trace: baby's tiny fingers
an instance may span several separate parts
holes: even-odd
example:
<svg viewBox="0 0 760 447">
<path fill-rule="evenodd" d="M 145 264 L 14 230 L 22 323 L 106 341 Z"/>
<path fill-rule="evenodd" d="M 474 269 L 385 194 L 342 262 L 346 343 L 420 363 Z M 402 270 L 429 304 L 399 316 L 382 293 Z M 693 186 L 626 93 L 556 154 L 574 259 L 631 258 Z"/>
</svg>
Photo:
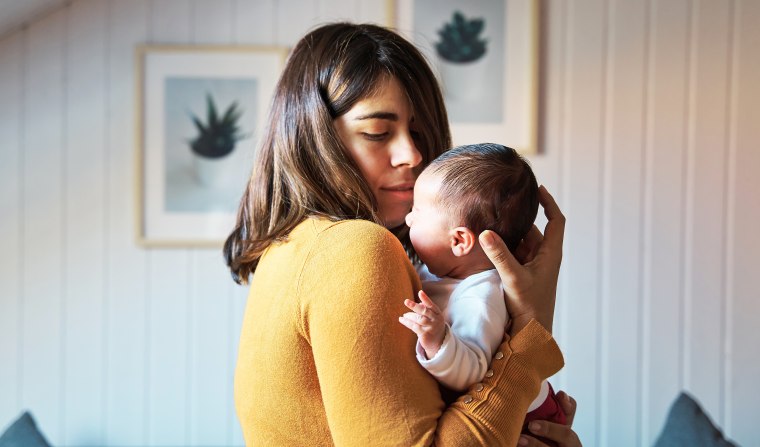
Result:
<svg viewBox="0 0 760 447">
<path fill-rule="evenodd" d="M 423 290 L 420 290 L 418 294 L 422 304 L 431 310 L 434 314 L 439 314 L 441 313 L 440 309 L 429 297 Z"/>
<path fill-rule="evenodd" d="M 405 300 L 405 305 L 411 310 L 415 313 L 421 316 L 428 317 L 434 314 L 428 307 L 420 303 L 415 302 L 410 300 Z"/>
<path fill-rule="evenodd" d="M 416 322 L 404 316 L 400 316 L 402 317 L 399 317 L 399 322 L 411 330 L 418 335 L 418 336 L 424 332 L 424 331 L 420 325 Z"/>
<path fill-rule="evenodd" d="M 418 324 L 426 327 L 430 325 L 430 319 L 426 316 L 418 313 L 412 312 L 408 312 L 403 315 L 405 318 Z"/>
</svg>

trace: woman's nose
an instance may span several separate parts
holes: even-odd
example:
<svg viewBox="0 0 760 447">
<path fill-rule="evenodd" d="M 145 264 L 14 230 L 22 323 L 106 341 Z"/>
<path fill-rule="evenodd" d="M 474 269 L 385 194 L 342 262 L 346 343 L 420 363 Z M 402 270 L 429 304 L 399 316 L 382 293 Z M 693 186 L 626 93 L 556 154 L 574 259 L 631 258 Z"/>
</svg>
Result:
<svg viewBox="0 0 760 447">
<path fill-rule="evenodd" d="M 417 166 L 421 163 L 422 159 L 421 153 L 417 150 L 415 141 L 410 133 L 408 132 L 399 135 L 399 140 L 397 141 L 393 150 L 391 161 L 392 166 L 397 167 L 407 165 L 413 168 Z"/>
</svg>

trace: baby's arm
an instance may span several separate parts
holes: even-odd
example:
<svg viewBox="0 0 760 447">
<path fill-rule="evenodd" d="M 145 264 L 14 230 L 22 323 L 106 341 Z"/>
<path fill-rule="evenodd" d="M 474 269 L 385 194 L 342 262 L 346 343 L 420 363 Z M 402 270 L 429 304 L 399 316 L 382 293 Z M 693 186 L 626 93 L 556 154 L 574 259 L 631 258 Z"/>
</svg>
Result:
<svg viewBox="0 0 760 447">
<path fill-rule="evenodd" d="M 506 311 L 489 305 L 488 301 L 476 296 L 462 296 L 455 300 L 450 300 L 448 310 L 451 320 L 450 334 L 436 357 L 424 362 L 418 355 L 419 362 L 440 382 L 455 391 L 464 391 L 467 387 L 483 380 L 487 372 L 492 359 L 492 355 L 499 343 L 498 338 L 504 335 L 506 323 Z"/>
<path fill-rule="evenodd" d="M 448 311 L 452 321 L 452 325 L 447 332 L 439 310 L 426 295 L 421 298 L 422 303 L 413 303 L 407 299 L 406 305 L 414 312 L 408 312 L 401 322 L 418 334 L 417 355 L 419 363 L 440 382 L 449 388 L 458 391 L 463 391 L 469 386 L 482 380 L 488 369 L 492 355 L 503 338 L 507 319 L 507 314 L 503 299 L 503 293 L 500 287 L 491 287 L 481 283 L 470 289 L 467 293 L 451 297 Z"/>
<path fill-rule="evenodd" d="M 419 343 L 423 349 L 428 359 L 433 358 L 439 350 L 444 340 L 445 332 L 445 323 L 444 318 L 440 309 L 427 295 L 424 291 L 420 290 L 418 294 L 421 302 L 417 303 L 407 298 L 404 303 L 412 312 L 408 312 L 399 318 L 400 322 L 417 334 Z"/>
</svg>

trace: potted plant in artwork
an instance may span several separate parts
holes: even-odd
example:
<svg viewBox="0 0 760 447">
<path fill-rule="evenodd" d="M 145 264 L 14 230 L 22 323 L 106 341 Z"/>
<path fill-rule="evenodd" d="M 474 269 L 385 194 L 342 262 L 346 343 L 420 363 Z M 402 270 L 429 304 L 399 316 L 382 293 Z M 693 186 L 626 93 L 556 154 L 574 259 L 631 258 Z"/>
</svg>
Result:
<svg viewBox="0 0 760 447">
<path fill-rule="evenodd" d="M 484 20 L 480 18 L 469 20 L 459 11 L 455 11 L 450 22 L 446 23 L 438 32 L 440 39 L 436 44 L 436 50 L 441 61 L 440 66 L 442 79 L 446 96 L 461 99 L 471 99 L 477 96 L 482 85 L 486 67 L 483 60 L 487 52 L 487 41 L 479 36 L 485 28 Z"/>
<path fill-rule="evenodd" d="M 188 142 L 194 156 L 194 163 L 196 179 L 202 186 L 217 187 L 225 185 L 229 179 L 231 170 L 229 155 L 233 152 L 238 141 L 247 138 L 240 131 L 238 122 L 243 112 L 238 107 L 237 102 L 233 102 L 224 112 L 221 116 L 217 113 L 217 108 L 211 95 L 207 94 L 206 98 L 207 110 L 206 124 L 197 117 L 190 115 L 198 132 L 198 136 Z"/>
</svg>

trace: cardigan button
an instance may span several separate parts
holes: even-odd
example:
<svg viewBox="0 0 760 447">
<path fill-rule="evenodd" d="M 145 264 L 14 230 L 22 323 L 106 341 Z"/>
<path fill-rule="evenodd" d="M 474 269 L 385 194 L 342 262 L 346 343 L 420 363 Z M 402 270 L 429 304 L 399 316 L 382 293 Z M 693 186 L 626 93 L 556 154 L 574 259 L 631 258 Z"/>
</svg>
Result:
<svg viewBox="0 0 760 447">
<path fill-rule="evenodd" d="M 475 391 L 478 392 L 482 391 L 484 389 L 484 385 L 481 383 L 479 383 L 475 385 Z"/>
<path fill-rule="evenodd" d="M 492 377 L 494 374 L 493 370 L 489 370 L 485 373 L 485 377 L 488 378 Z"/>
<path fill-rule="evenodd" d="M 505 355 L 501 352 L 497 352 L 494 357 L 497 360 L 501 360 L 504 356 Z"/>
<path fill-rule="evenodd" d="M 472 402 L 473 401 L 473 397 L 469 395 L 465 395 L 464 397 L 463 395 L 463 403 L 468 404 Z"/>
</svg>

